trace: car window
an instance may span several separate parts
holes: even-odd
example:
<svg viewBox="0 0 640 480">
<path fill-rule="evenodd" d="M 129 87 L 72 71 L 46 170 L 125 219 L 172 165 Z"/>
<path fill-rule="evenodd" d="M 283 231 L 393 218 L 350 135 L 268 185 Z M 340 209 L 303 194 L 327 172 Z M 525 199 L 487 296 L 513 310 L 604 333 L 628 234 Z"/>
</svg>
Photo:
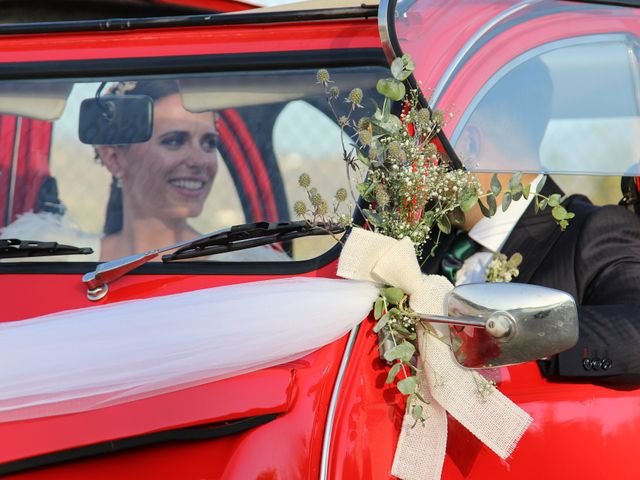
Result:
<svg viewBox="0 0 640 480">
<path fill-rule="evenodd" d="M 194 75 L 91 79 L 71 82 L 63 81 L 5 82 L 0 86 L 0 237 L 50 241 L 94 248 L 94 256 L 42 257 L 33 261 L 76 261 L 107 260 L 172 244 L 238 224 L 262 221 L 274 222 L 300 219 L 293 210 L 294 203 L 307 195 L 298 185 L 299 174 L 308 172 L 317 190 L 328 196 L 349 184 L 339 140 L 341 131 L 327 105 L 324 88 L 316 82 L 316 69 L 225 73 Z M 252 261 L 280 261 L 303 260 L 317 257 L 335 246 L 335 238 L 312 237 L 272 246 L 222 254 L 199 260 Z M 376 99 L 375 84 L 387 72 L 379 67 L 332 68 L 332 78 L 344 88 L 362 87 L 368 98 Z M 145 114 L 154 121 L 151 130 L 145 132 Z M 358 115 L 371 115 L 369 107 L 360 109 Z"/>
<path fill-rule="evenodd" d="M 520 56 L 503 67 L 485 83 L 461 117 L 451 139 L 458 153 L 469 169 L 476 171 L 540 171 L 557 173 L 639 175 L 640 147 L 640 71 L 638 67 L 637 48 L 631 39 L 595 36 L 547 44 Z M 484 141 L 501 147 L 482 149 L 478 143 Z"/>
</svg>

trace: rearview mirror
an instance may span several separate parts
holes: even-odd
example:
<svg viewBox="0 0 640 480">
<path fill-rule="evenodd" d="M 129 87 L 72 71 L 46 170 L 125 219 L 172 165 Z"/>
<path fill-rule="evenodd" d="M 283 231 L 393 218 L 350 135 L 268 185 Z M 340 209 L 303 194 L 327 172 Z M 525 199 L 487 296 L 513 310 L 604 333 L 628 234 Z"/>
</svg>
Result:
<svg viewBox="0 0 640 480">
<path fill-rule="evenodd" d="M 571 295 L 561 291 L 533 285 L 510 283 L 485 283 L 459 286 L 450 292 L 446 301 L 448 316 L 451 320 L 464 317 L 476 319 L 477 326 L 450 325 L 452 350 L 458 363 L 467 368 L 488 368 L 520 363 L 542 358 L 567 350 L 576 344 L 578 339 L 578 321 L 576 304 Z"/>
<path fill-rule="evenodd" d="M 82 143 L 93 145 L 122 145 L 146 142 L 151 138 L 153 123 L 153 102 L 150 96 L 143 95 L 104 95 L 99 97 L 87 99 L 81 103 L 79 125 L 79 138 Z"/>
</svg>

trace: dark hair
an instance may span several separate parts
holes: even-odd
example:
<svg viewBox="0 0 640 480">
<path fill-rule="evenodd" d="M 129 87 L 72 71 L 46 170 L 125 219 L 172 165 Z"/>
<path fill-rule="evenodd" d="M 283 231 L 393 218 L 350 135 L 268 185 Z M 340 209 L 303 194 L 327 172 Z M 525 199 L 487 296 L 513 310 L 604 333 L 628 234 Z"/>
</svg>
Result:
<svg viewBox="0 0 640 480">
<path fill-rule="evenodd" d="M 135 83 L 125 82 L 119 82 L 108 89 L 108 93 L 112 94 L 131 95 L 129 94 L 145 95 L 149 96 L 155 101 L 171 95 L 179 93 L 178 81 L 174 80 L 147 80 L 135 81 Z M 109 199 L 107 204 L 105 222 L 103 230 L 106 235 L 114 234 L 122 230 L 123 224 L 123 209 L 122 190 L 119 185 L 117 179 L 113 178 L 111 183 Z"/>
<path fill-rule="evenodd" d="M 549 69 L 540 59 L 536 57 L 525 62 L 510 71 L 495 84 L 480 102 L 472 116 L 481 125 L 485 133 L 493 144 L 510 146 L 514 152 L 523 149 L 534 158 L 539 158 L 539 151 L 551 114 L 553 85 Z"/>
</svg>

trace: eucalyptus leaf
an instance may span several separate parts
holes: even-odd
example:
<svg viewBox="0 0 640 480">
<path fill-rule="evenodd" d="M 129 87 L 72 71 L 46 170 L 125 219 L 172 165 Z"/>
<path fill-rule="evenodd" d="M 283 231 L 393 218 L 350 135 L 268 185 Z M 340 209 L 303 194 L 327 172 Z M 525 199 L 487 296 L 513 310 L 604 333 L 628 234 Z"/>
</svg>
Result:
<svg viewBox="0 0 640 480">
<path fill-rule="evenodd" d="M 555 207 L 560 205 L 561 201 L 561 195 L 559 194 L 552 194 L 548 199 L 548 205 L 552 207 Z"/>
<path fill-rule="evenodd" d="M 505 212 L 509 207 L 511 203 L 512 199 L 511 193 L 507 191 L 506 193 L 505 191 L 502 201 L 502 211 Z"/>
<path fill-rule="evenodd" d="M 412 406 L 411 411 L 413 417 L 416 422 L 419 421 L 423 420 L 423 407 L 420 405 L 418 405 L 417 404 Z"/>
<path fill-rule="evenodd" d="M 398 345 L 388 350 L 384 353 L 384 357 L 386 361 L 400 360 L 409 363 L 415 352 L 415 348 L 413 344 L 407 341 L 403 341 Z"/>
<path fill-rule="evenodd" d="M 557 220 L 564 220 L 567 213 L 566 209 L 563 207 L 559 205 L 552 207 L 552 216 Z"/>
<path fill-rule="evenodd" d="M 519 192 L 517 191 L 522 191 L 522 173 L 520 172 L 515 172 L 511 177 L 509 181 L 508 188 L 512 193 Z"/>
<path fill-rule="evenodd" d="M 540 194 L 546 182 L 547 178 L 547 176 L 543 176 L 542 178 L 536 187 L 535 193 Z"/>
<path fill-rule="evenodd" d="M 496 173 L 492 177 L 490 185 L 491 192 L 492 192 L 494 196 L 496 196 L 500 193 L 502 189 L 501 184 Z"/>
<path fill-rule="evenodd" d="M 402 58 L 395 58 L 392 63 L 390 69 L 392 74 L 394 78 L 401 81 L 405 78 L 401 78 L 404 68 L 404 62 Z"/>
<path fill-rule="evenodd" d="M 548 202 L 547 199 L 544 199 L 539 202 L 539 208 L 540 210 L 544 210 L 546 207 Z"/>
<path fill-rule="evenodd" d="M 460 203 L 460 207 L 463 212 L 469 211 L 472 207 L 473 208 L 478 201 L 478 197 L 473 189 L 466 189 L 461 196 Z"/>
<path fill-rule="evenodd" d="M 497 204 L 496 197 L 491 195 L 487 197 L 487 201 L 489 209 L 490 216 L 496 215 L 495 214 L 497 210 Z"/>
<path fill-rule="evenodd" d="M 530 193 L 531 188 L 531 184 L 527 184 L 524 188 L 523 193 L 524 198 L 527 199 Z"/>
<path fill-rule="evenodd" d="M 484 205 L 482 201 L 479 200 L 478 203 L 481 211 L 484 217 L 488 217 L 487 218 L 492 216 L 490 212 L 488 207 Z"/>
<path fill-rule="evenodd" d="M 374 332 L 377 333 L 388 324 L 389 314 L 384 314 L 386 315 L 382 315 L 376 324 L 373 329 Z"/>
<path fill-rule="evenodd" d="M 377 213 L 370 210 L 369 210 L 364 209 L 363 212 L 368 221 L 374 226 L 379 227 L 382 223 L 382 217 Z M 366 196 L 364 200 L 367 200 Z"/>
<path fill-rule="evenodd" d="M 398 305 L 403 299 L 405 294 L 403 290 L 399 288 L 393 287 L 388 287 L 386 288 L 381 288 L 380 291 L 381 295 L 392 305 Z"/>
<path fill-rule="evenodd" d="M 418 384 L 416 376 L 412 376 L 403 379 L 398 382 L 397 387 L 400 392 L 406 395 L 409 395 L 414 393 L 416 389 Z"/>
<path fill-rule="evenodd" d="M 405 54 L 400 58 L 402 58 L 404 65 L 405 70 L 412 72 L 415 70 L 415 64 L 414 62 L 409 54 Z"/>
<path fill-rule="evenodd" d="M 464 224 L 465 220 L 465 216 L 463 211 L 459 208 L 455 208 L 451 213 L 451 221 L 456 225 L 460 225 Z"/>
<path fill-rule="evenodd" d="M 403 99 L 406 93 L 406 89 L 403 83 L 399 81 L 394 78 L 379 79 L 376 85 L 376 90 L 382 95 L 390 99 L 395 101 L 399 101 Z"/>
<path fill-rule="evenodd" d="M 400 371 L 402 367 L 402 363 L 395 363 L 391 368 L 389 372 L 388 373 L 385 383 L 388 384 L 392 383 L 397 375 Z"/>
<path fill-rule="evenodd" d="M 445 215 L 440 215 L 437 219 L 437 224 L 439 228 L 443 233 L 448 234 L 451 232 L 451 224 L 447 216 Z"/>
<path fill-rule="evenodd" d="M 384 300 L 380 297 L 378 297 L 375 302 L 374 305 L 374 318 L 377 320 L 381 318 L 383 314 L 384 304 Z"/>
</svg>

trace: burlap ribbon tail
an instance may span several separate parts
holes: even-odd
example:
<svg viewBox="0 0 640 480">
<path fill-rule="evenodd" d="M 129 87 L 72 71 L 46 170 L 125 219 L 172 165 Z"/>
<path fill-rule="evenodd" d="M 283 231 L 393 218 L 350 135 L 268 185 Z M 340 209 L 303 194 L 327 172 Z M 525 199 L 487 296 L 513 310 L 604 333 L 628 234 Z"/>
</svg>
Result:
<svg viewBox="0 0 640 480">
<path fill-rule="evenodd" d="M 460 366 L 455 360 L 448 344 L 448 326 L 440 324 L 432 324 L 439 337 L 417 328 L 420 371 L 420 391 L 428 404 L 421 404 L 428 417 L 424 423 L 416 422 L 410 413 L 405 414 L 391 473 L 404 480 L 436 480 L 440 478 L 444 462 L 447 438 L 447 411 L 488 447 L 505 460 L 509 456 L 532 421 L 529 415 L 495 388 L 485 391 L 478 388 L 478 373 Z M 419 314 L 445 315 L 446 294 L 454 287 L 446 278 L 436 275 L 423 275 L 417 260 L 412 242 L 407 238 L 399 240 L 361 229 L 353 229 L 339 259 L 338 276 L 388 285 L 402 289 L 409 297 L 409 306 Z"/>
</svg>

